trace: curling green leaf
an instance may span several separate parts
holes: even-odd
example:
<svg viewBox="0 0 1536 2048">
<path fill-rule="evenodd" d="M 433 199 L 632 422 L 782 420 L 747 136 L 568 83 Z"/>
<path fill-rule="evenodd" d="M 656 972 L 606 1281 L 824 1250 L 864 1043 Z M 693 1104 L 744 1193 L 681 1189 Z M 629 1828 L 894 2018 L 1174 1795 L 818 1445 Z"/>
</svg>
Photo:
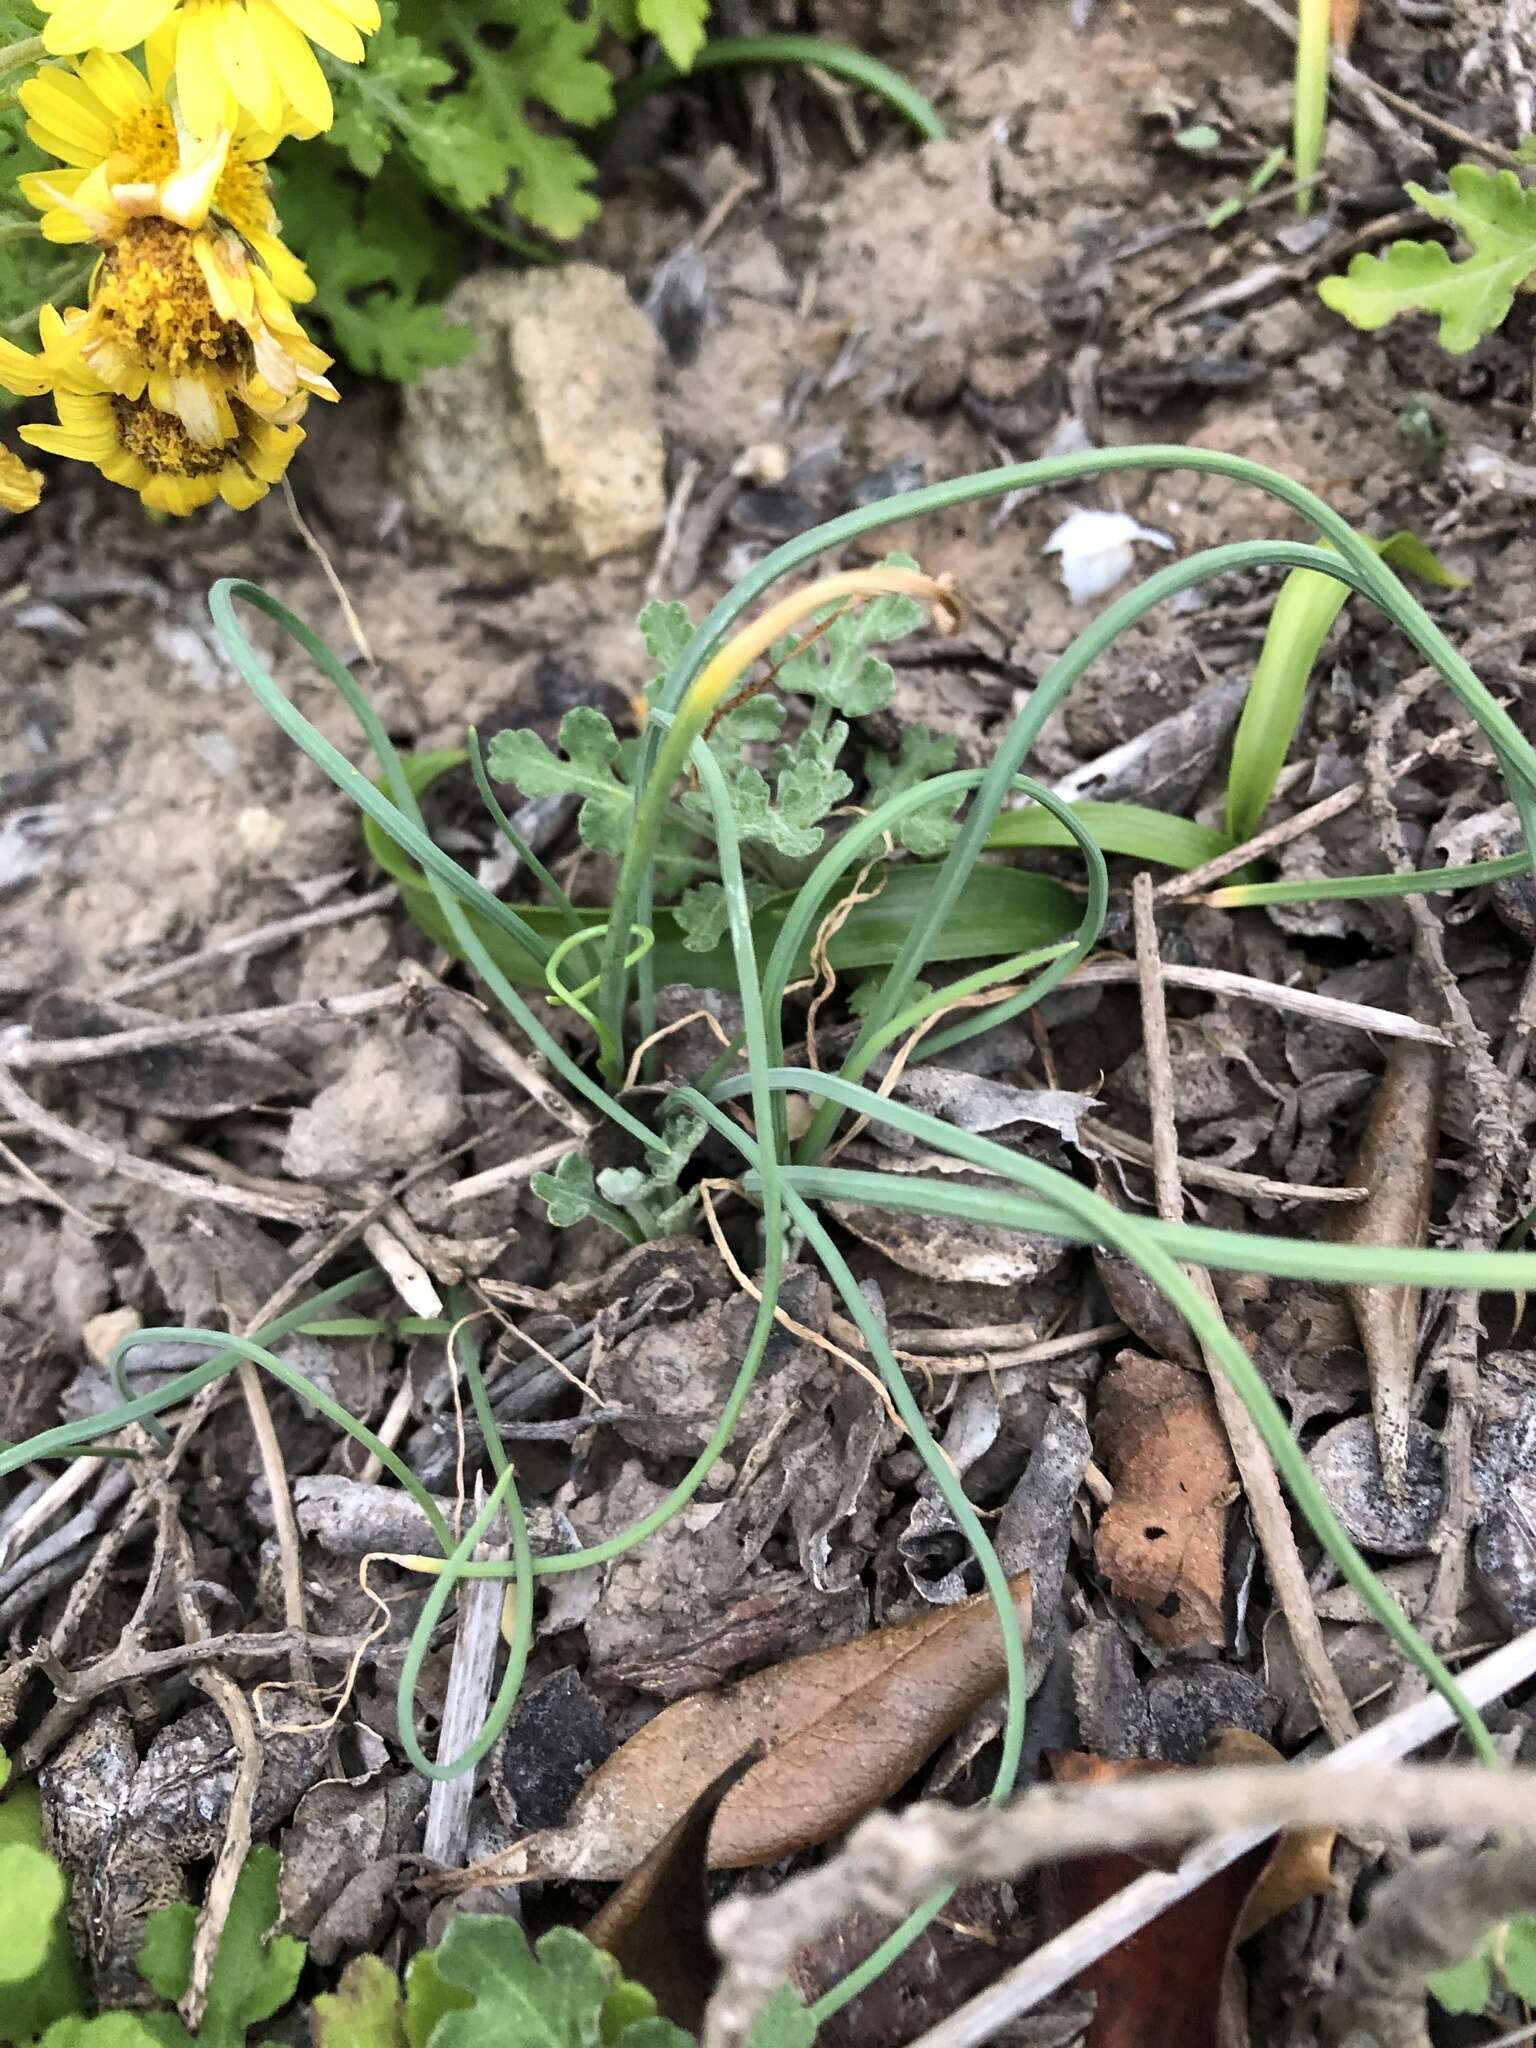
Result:
<svg viewBox="0 0 1536 2048">
<path fill-rule="evenodd" d="M 1432 217 L 1455 226 L 1470 252 L 1455 261 L 1439 243 L 1399 241 L 1383 256 L 1357 255 L 1344 276 L 1325 279 L 1318 289 L 1325 303 L 1360 329 L 1373 332 L 1404 312 L 1422 311 L 1439 315 L 1441 345 L 1454 354 L 1465 352 L 1504 322 L 1517 292 L 1536 269 L 1536 191 L 1523 186 L 1513 170 L 1490 171 L 1465 163 L 1450 170 L 1448 191 L 1435 193 L 1410 183 L 1406 192 Z"/>
</svg>

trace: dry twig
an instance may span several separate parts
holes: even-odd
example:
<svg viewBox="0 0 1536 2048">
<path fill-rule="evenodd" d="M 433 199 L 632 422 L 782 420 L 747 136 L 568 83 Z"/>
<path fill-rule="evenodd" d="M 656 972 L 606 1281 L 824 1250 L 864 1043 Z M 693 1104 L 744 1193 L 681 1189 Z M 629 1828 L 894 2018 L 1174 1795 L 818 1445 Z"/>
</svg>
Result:
<svg viewBox="0 0 1536 2048">
<path fill-rule="evenodd" d="M 1336 1744 L 1358 1732 L 1353 1711 L 1328 1657 L 1288 1509 L 1272 1458 L 1242 1398 L 1217 1361 L 1207 1355 L 1207 1370 L 1274 1589 L 1307 1686 L 1324 1728 Z M 1154 1168 L 1159 1214 L 1167 1222 L 1182 1223 L 1184 1202 L 1177 1153 L 1172 1074 L 1151 878 L 1144 869 L 1135 878 L 1133 901 Z M 1190 1270 L 1189 1277 L 1216 1307 L 1215 1290 L 1204 1271 Z"/>
</svg>

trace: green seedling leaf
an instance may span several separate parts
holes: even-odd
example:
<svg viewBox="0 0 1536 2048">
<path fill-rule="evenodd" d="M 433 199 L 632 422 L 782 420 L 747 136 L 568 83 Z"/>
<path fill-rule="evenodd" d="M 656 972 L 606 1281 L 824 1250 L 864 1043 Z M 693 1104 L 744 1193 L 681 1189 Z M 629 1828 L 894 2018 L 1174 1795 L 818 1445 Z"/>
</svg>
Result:
<svg viewBox="0 0 1536 2048">
<path fill-rule="evenodd" d="M 837 720 L 823 734 L 807 728 L 793 747 L 781 746 L 775 750 L 776 780 L 771 790 L 767 778 L 751 764 L 736 760 L 725 770 L 738 832 L 743 843 L 761 843 L 790 859 L 807 859 L 817 852 L 824 836 L 818 821 L 853 791 L 852 779 L 835 764 L 847 735 L 847 725 Z M 709 803 L 702 793 L 694 790 L 683 797 L 684 810 L 706 822 L 710 816 Z"/>
<path fill-rule="evenodd" d="M 243 2048 L 247 2031 L 279 2011 L 294 1996 L 306 1954 L 306 1944 L 290 1936 L 270 1933 L 280 1916 L 279 1885 L 280 1859 L 275 1851 L 261 1846 L 250 1850 L 240 1873 L 211 1973 L 203 2021 L 197 2038 L 202 2048 Z M 192 1906 L 180 1902 L 150 1915 L 139 1959 L 142 1974 L 162 1998 L 174 2004 L 183 1997 L 190 1983 L 197 1915 Z"/>
<path fill-rule="evenodd" d="M 1481 2014 L 1492 1996 L 1493 1974 L 1487 1955 L 1491 1934 L 1476 1953 L 1462 1962 L 1430 1975 L 1426 1981 L 1430 1993 L 1446 2011 L 1455 2014 Z"/>
<path fill-rule="evenodd" d="M 817 2033 L 817 2022 L 786 1984 L 774 1992 L 761 2009 L 747 2033 L 746 2048 L 811 2048 Z"/>
<path fill-rule="evenodd" d="M 936 936 L 928 957 L 932 963 L 999 958 L 1060 940 L 1075 930 L 1080 912 L 1073 896 L 1054 879 L 1001 866 L 980 866 Z M 839 974 L 890 964 L 929 895 L 937 870 L 927 864 L 905 863 L 871 878 L 882 882 L 878 897 L 856 906 L 830 943 L 829 960 Z M 728 945 L 705 954 L 686 947 L 675 912 L 663 908 L 654 912 L 654 969 L 658 986 L 670 983 L 735 992 L 736 967 Z M 362 829 L 370 857 L 399 884 L 404 905 L 421 930 L 436 943 L 457 954 L 452 934 L 423 875 L 382 828 L 366 818 Z M 504 973 L 518 986 L 546 989 L 543 967 L 513 937 L 469 908 L 464 913 Z M 460 752 L 446 750 L 405 757 L 402 768 L 417 797 L 467 758 Z M 753 917 L 754 945 L 764 962 L 794 900 L 792 891 L 777 891 L 762 904 Z M 563 916 L 553 905 L 525 905 L 518 914 L 552 945 L 567 936 Z M 584 924 L 604 923 L 606 913 L 591 907 L 578 912 Z M 794 967 L 798 975 L 809 971 L 809 947 Z"/>
<path fill-rule="evenodd" d="M 1501 1972 L 1510 1991 L 1526 2005 L 1536 2003 L 1536 1917 L 1526 1915 L 1512 1920 L 1505 1925 L 1496 1952 Z"/>
<path fill-rule="evenodd" d="M 487 769 L 493 779 L 512 783 L 524 798 L 573 793 L 584 798 L 577 825 L 583 841 L 597 851 L 621 856 L 627 844 L 633 813 L 632 797 L 616 772 L 621 748 L 609 719 L 591 706 L 578 706 L 565 715 L 558 730 L 563 759 L 533 730 L 505 730 L 492 737 L 487 755 Z"/>
<path fill-rule="evenodd" d="M 0 1842 L 0 2043 L 10 2048 L 23 2048 L 56 2022 L 79 2011 L 83 2001 L 64 1916 L 68 1887 L 64 1871 L 53 1857 L 26 1836 L 38 1827 L 40 1810 L 34 1799 L 10 1799 L 0 1809 L 0 1814 L 21 1807 L 13 1822 L 16 1837 Z"/>
<path fill-rule="evenodd" d="M 1448 2013 L 1480 2015 L 1490 2002 L 1496 1980 L 1501 1980 L 1510 1992 L 1527 2004 L 1536 2001 L 1536 1916 L 1522 1915 L 1489 1929 L 1470 1958 L 1431 1975 L 1426 1981 L 1432 1996 Z"/>
<path fill-rule="evenodd" d="M 421 1951 L 411 1961 L 406 1970 L 404 2024 L 407 2048 L 425 2048 L 439 2021 L 449 2012 L 468 2010 L 474 2003 L 472 1995 L 445 1980 L 439 1970 L 435 1951 Z"/>
<path fill-rule="evenodd" d="M 530 1177 L 531 1191 L 546 1204 L 549 1223 L 557 1228 L 570 1228 L 592 1215 L 597 1204 L 597 1192 L 593 1170 L 587 1158 L 579 1152 L 569 1152 L 558 1161 L 553 1172 L 537 1172 Z"/>
<path fill-rule="evenodd" d="M 1172 138 L 1173 143 L 1180 149 L 1197 154 L 1206 152 L 1218 146 L 1221 139 L 1220 132 L 1208 123 L 1197 123 L 1177 131 Z"/>
<path fill-rule="evenodd" d="M 175 2014 L 113 2011 L 90 2018 L 74 2016 L 59 2020 L 43 2034 L 41 2048 L 193 2048 L 192 2038 Z"/>
<path fill-rule="evenodd" d="M 1226 825 L 1234 845 L 1251 837 L 1258 829 L 1299 723 L 1307 687 L 1325 640 L 1350 594 L 1348 586 L 1323 572 L 1304 568 L 1289 573 L 1278 594 L 1234 740 L 1228 782 Z M 1382 541 L 1361 536 L 1389 564 L 1444 588 L 1460 587 L 1461 582 L 1423 542 L 1402 531 Z"/>
<path fill-rule="evenodd" d="M 957 746 L 951 735 L 937 735 L 920 725 L 904 730 L 896 759 L 872 751 L 865 754 L 864 773 L 872 795 L 880 802 L 906 792 L 921 782 L 954 767 Z M 946 852 L 958 829 L 956 818 L 961 798 L 942 798 L 902 819 L 896 830 L 901 843 L 920 858 L 936 858 Z"/>
<path fill-rule="evenodd" d="M 313 2048 L 408 2048 L 404 1998 L 398 1977 L 379 1957 L 364 1954 L 353 1959 L 342 1974 L 336 1993 L 318 1995 L 311 2004 L 310 2021 Z"/>
<path fill-rule="evenodd" d="M 468 2009 L 446 2011 L 432 2034 L 432 2048 L 582 2048 L 694 2048 L 690 2037 L 650 2012 L 632 2019 L 636 2001 L 627 1996 L 616 2006 L 613 2024 L 605 2025 L 606 2008 L 623 1983 L 616 1963 L 571 1927 L 555 1927 L 531 1948 L 520 1926 L 509 1919 L 466 1915 L 453 1920 L 436 1954 L 441 1979 L 473 1998 Z"/>
<path fill-rule="evenodd" d="M 923 624 L 925 608 L 913 598 L 893 593 L 844 608 L 830 607 L 773 649 L 779 687 L 823 703 L 845 719 L 863 716 L 890 703 L 895 678 L 889 664 L 870 653 L 871 648 L 903 638 Z M 881 566 L 915 570 L 918 565 L 910 555 L 892 554 Z M 794 654 L 811 625 L 831 620 L 824 633 Z"/>
<path fill-rule="evenodd" d="M 1536 192 L 1523 186 L 1513 170 L 1488 171 L 1469 163 L 1451 169 L 1448 192 L 1432 192 L 1411 183 L 1404 189 L 1431 217 L 1452 224 L 1467 244 L 1470 253 L 1455 261 L 1440 243 L 1403 241 L 1392 244 L 1385 256 L 1357 255 L 1344 276 L 1325 279 L 1318 289 L 1325 303 L 1363 331 L 1376 331 L 1404 312 L 1430 312 L 1440 317 L 1439 341 L 1451 353 L 1464 353 L 1503 323 L 1518 291 L 1536 268 Z"/>
</svg>

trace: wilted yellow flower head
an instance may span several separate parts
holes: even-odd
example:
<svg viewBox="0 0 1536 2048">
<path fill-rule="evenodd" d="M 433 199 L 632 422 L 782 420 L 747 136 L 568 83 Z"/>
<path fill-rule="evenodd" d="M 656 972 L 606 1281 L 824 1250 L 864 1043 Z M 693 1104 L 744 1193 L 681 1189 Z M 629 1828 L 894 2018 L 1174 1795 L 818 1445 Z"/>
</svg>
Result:
<svg viewBox="0 0 1536 2048">
<path fill-rule="evenodd" d="M 20 87 L 30 140 L 60 161 L 60 168 L 27 174 L 18 181 L 23 195 L 43 213 L 43 235 L 60 244 L 93 240 L 92 225 L 72 202 L 91 175 L 104 169 L 111 187 L 162 189 L 181 167 L 186 148 L 167 98 L 176 46 L 175 28 L 161 28 L 145 48 L 148 77 L 127 56 L 95 50 L 70 67 L 48 66 Z M 208 206 L 213 216 L 233 227 L 266 268 L 280 292 L 290 301 L 305 302 L 315 288 L 303 265 L 282 242 L 265 166 L 282 133 L 263 130 L 243 116 L 236 124 Z"/>
<path fill-rule="evenodd" d="M 0 445 L 0 511 L 14 514 L 31 510 L 40 498 L 43 480 L 40 474 L 30 468 L 8 447 Z"/>
<path fill-rule="evenodd" d="M 379 28 L 378 0 L 36 0 L 46 18 L 43 42 L 52 55 L 74 55 L 90 50 L 124 52 L 168 26 L 175 31 L 175 77 L 180 110 L 191 131 L 201 139 L 233 124 L 241 108 L 263 129 L 276 131 L 295 122 L 312 134 L 330 127 L 334 112 L 330 90 L 311 42 L 347 63 L 361 63 L 365 54 L 362 36 Z"/>
<path fill-rule="evenodd" d="M 157 412 L 175 415 L 193 441 L 210 450 L 227 446 L 235 432 L 238 407 L 274 425 L 292 424 L 309 396 L 336 397 L 324 373 L 331 360 L 308 339 L 284 296 L 238 234 L 210 217 L 215 197 L 226 177 L 232 138 L 226 130 L 204 144 L 189 144 L 161 179 L 117 179 L 126 159 L 111 154 L 80 175 L 68 193 L 41 173 L 29 197 L 71 214 L 106 252 L 93 279 L 88 310 L 71 314 L 54 349 L 77 362 L 79 373 L 52 379 L 136 400 L 146 397 Z"/>
<path fill-rule="evenodd" d="M 176 415 L 159 411 L 146 399 L 129 399 L 113 393 L 85 394 L 60 387 L 53 394 L 59 425 L 22 427 L 21 437 L 35 447 L 96 466 L 111 480 L 137 492 L 147 508 L 183 517 L 218 498 L 241 510 L 255 504 L 281 478 L 304 436 L 301 426 L 274 426 L 235 404 L 231 434 L 215 448 L 193 441 Z"/>
</svg>

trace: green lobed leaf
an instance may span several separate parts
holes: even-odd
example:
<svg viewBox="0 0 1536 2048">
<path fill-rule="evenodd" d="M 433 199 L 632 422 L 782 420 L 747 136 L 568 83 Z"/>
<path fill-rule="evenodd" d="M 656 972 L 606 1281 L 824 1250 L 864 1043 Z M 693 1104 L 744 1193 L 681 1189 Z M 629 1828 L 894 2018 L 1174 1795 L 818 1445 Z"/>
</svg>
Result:
<svg viewBox="0 0 1536 2048">
<path fill-rule="evenodd" d="M 709 953 L 720 947 L 728 930 L 729 914 L 725 890 L 720 882 L 708 881 L 688 888 L 675 906 L 674 915 L 685 947 L 692 952 Z M 769 884 L 748 880 L 745 886 L 750 909 L 755 911 L 775 893 Z"/>
<path fill-rule="evenodd" d="M 248 2029 L 272 2016 L 293 1997 L 304 1963 L 307 1944 L 291 1936 L 271 1934 L 280 1916 L 279 1883 L 280 1859 L 274 1850 L 257 1846 L 248 1853 L 237 1882 L 209 1979 L 208 1994 L 198 2040 L 202 2048 L 243 2048 Z M 190 1981 L 197 1916 L 194 1908 L 179 1902 L 150 1914 L 139 1959 L 140 1970 L 160 1996 L 173 2003 L 183 1997 Z"/>
<path fill-rule="evenodd" d="M 594 1213 L 597 1205 L 597 1192 L 592 1166 L 584 1154 L 574 1151 L 561 1156 L 552 1172 L 537 1172 L 530 1177 L 530 1186 L 532 1193 L 545 1202 L 549 1221 L 555 1228 L 571 1228 Z"/>
<path fill-rule="evenodd" d="M 437 1968 L 445 1982 L 472 1995 L 472 2007 L 444 2013 L 432 2035 L 432 2048 L 574 2048 L 694 2048 L 689 2036 L 666 2022 L 647 2016 L 621 2024 L 605 2035 L 603 2013 L 621 1981 L 617 1963 L 571 1927 L 554 1927 L 532 1949 L 520 1926 L 510 1919 L 465 1915 L 453 1920 L 437 1952 Z"/>
<path fill-rule="evenodd" d="M 468 2009 L 473 2003 L 471 1995 L 446 1981 L 439 1970 L 435 1951 L 423 1950 L 413 1957 L 406 1970 L 404 2024 L 407 2048 L 425 2048 L 439 2020 L 448 2012 Z"/>
<path fill-rule="evenodd" d="M 1455 226 L 1470 251 L 1455 261 L 1439 243 L 1406 241 L 1394 243 L 1384 256 L 1357 254 L 1344 276 L 1325 279 L 1318 289 L 1325 303 L 1360 329 L 1373 332 L 1404 312 L 1426 311 L 1440 317 L 1439 343 L 1451 353 L 1464 353 L 1503 323 L 1521 286 L 1536 268 L 1536 192 L 1522 185 L 1514 170 L 1488 171 L 1469 163 L 1451 169 L 1448 192 L 1432 192 L 1411 183 L 1404 189 L 1432 217 Z"/>
<path fill-rule="evenodd" d="M 917 600 L 896 593 L 845 606 L 829 606 L 773 649 L 779 687 L 824 703 L 844 718 L 861 717 L 890 703 L 895 677 L 889 664 L 870 653 L 872 648 L 901 638 L 923 625 L 925 609 Z M 808 625 L 831 620 L 825 631 L 797 654 L 789 652 L 804 639 Z M 881 566 L 917 569 L 912 557 L 893 553 Z"/>
<path fill-rule="evenodd" d="M 711 0 L 638 0 L 637 17 L 639 25 L 657 38 L 669 60 L 681 71 L 687 72 L 705 42 Z"/>
<path fill-rule="evenodd" d="M 920 725 L 904 730 L 895 760 L 874 750 L 866 753 L 864 763 L 866 781 L 875 798 L 881 801 L 904 793 L 924 780 L 954 767 L 957 745 L 950 735 L 937 735 Z M 902 820 L 896 831 L 901 843 L 920 858 L 935 858 L 946 852 L 958 829 L 956 818 L 961 798 L 939 799 Z"/>
<path fill-rule="evenodd" d="M 401 160 L 391 157 L 367 185 L 337 176 L 334 158 L 303 143 L 288 143 L 279 154 L 275 186 L 285 230 L 309 264 L 318 289 L 312 308 L 328 325 L 338 351 L 356 371 L 403 383 L 412 382 L 425 368 L 459 362 L 476 343 L 472 330 L 447 323 L 440 302 L 461 267 L 456 241 L 432 215 L 424 189 Z"/>
<path fill-rule="evenodd" d="M 359 1955 L 346 1966 L 334 1994 L 317 1994 L 310 2007 L 310 2029 L 314 2048 L 407 2048 L 405 2005 L 399 1978 L 379 1956 Z"/>
<path fill-rule="evenodd" d="M 762 843 L 789 859 L 806 859 L 817 853 L 824 835 L 819 822 L 852 792 L 852 779 L 835 764 L 847 735 L 847 725 L 837 720 L 822 734 L 808 727 L 793 746 L 779 746 L 773 755 L 777 772 L 773 788 L 758 768 L 737 760 L 725 770 L 738 833 L 744 844 Z M 701 791 L 691 791 L 683 798 L 683 809 L 707 825 L 711 807 Z"/>
<path fill-rule="evenodd" d="M 584 799 L 577 823 L 582 840 L 594 850 L 621 856 L 627 845 L 633 814 L 632 797 L 617 775 L 621 745 L 608 718 L 592 706 L 576 706 L 563 717 L 558 734 L 564 760 L 533 730 L 505 730 L 493 736 L 487 754 L 487 769 L 493 779 L 509 782 L 526 798 L 575 793 Z"/>
</svg>

